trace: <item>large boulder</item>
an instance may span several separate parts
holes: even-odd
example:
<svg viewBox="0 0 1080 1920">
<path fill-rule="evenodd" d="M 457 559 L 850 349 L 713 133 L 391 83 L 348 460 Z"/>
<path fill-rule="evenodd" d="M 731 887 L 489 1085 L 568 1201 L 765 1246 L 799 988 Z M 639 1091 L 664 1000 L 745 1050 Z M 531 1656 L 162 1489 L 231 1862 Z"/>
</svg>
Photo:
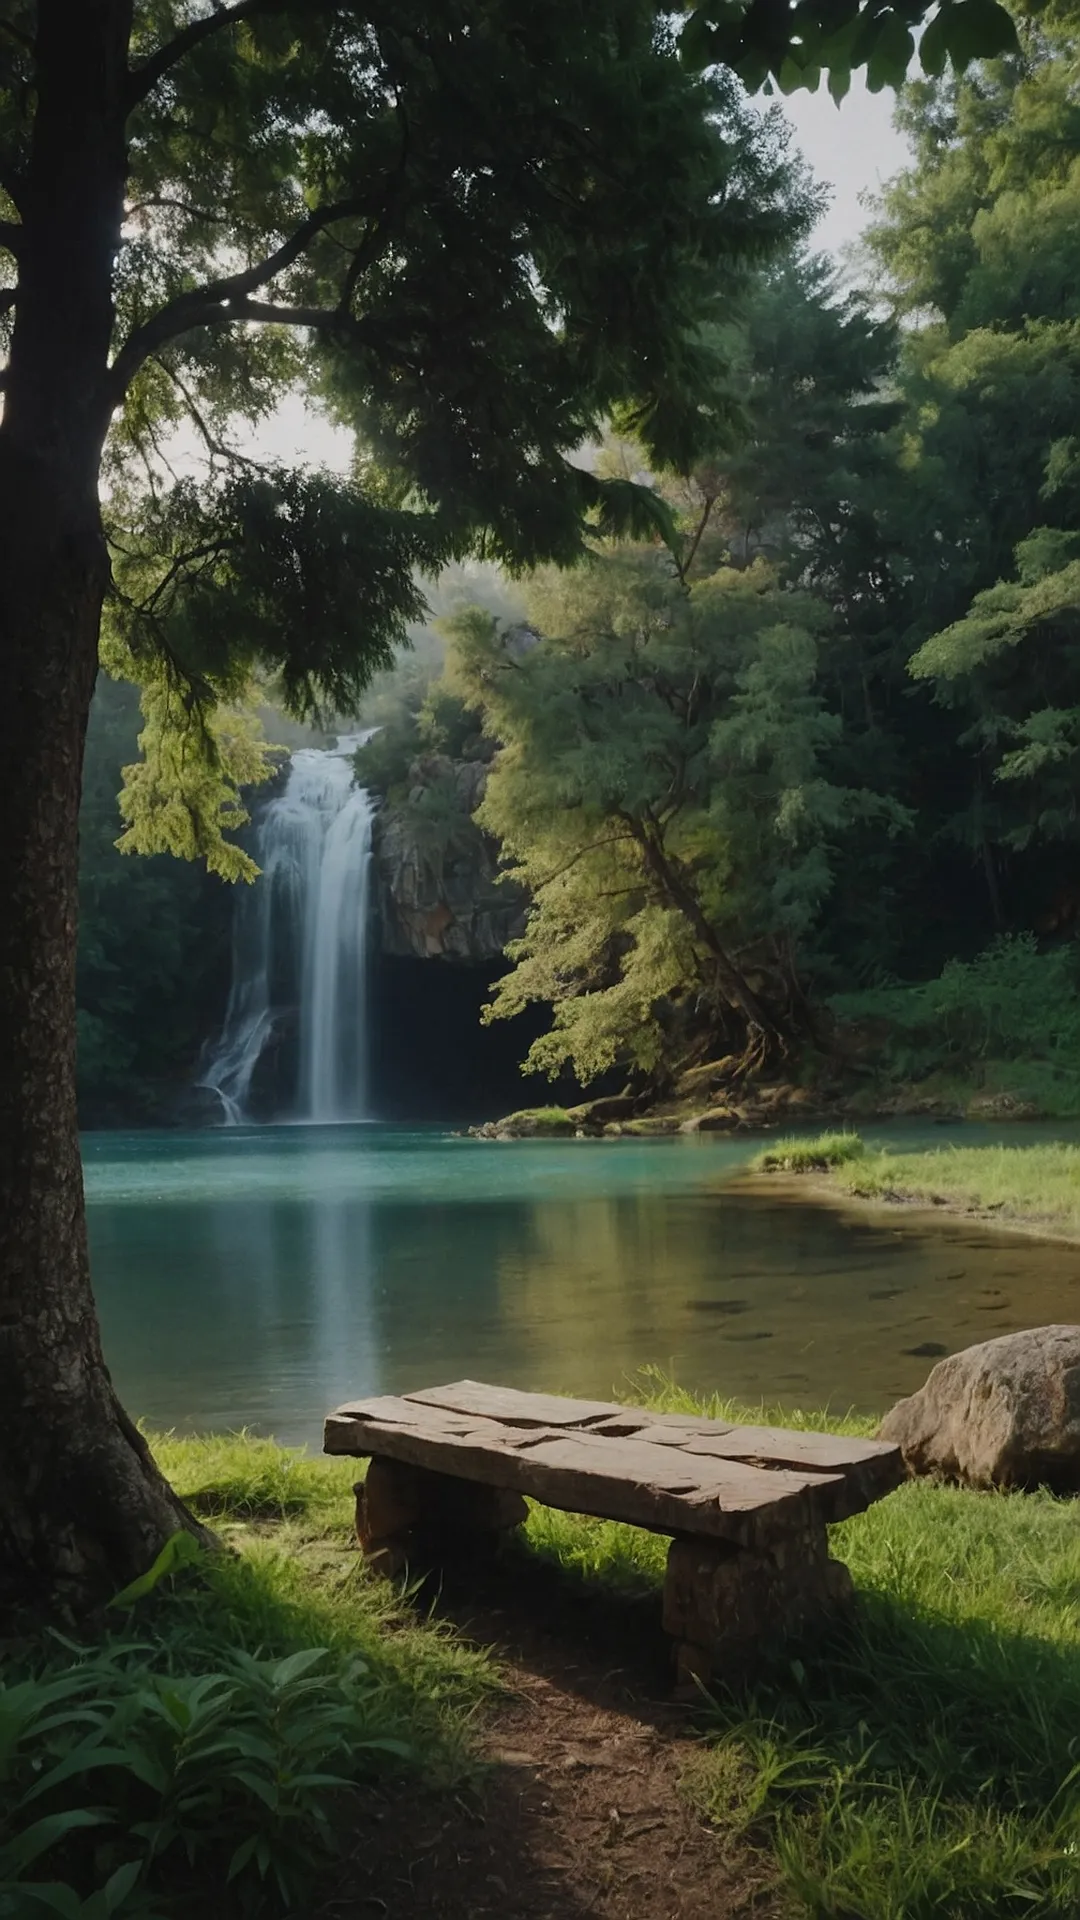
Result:
<svg viewBox="0 0 1080 1920">
<path fill-rule="evenodd" d="M 1059 1492 L 1080 1492 L 1080 1325 L 1050 1325 L 996 1338 L 961 1351 L 936 1364 L 922 1389 L 897 1404 L 881 1423 L 879 1438 L 899 1444 L 909 1473 L 937 1475 L 977 1487 L 1050 1487 Z"/>
</svg>

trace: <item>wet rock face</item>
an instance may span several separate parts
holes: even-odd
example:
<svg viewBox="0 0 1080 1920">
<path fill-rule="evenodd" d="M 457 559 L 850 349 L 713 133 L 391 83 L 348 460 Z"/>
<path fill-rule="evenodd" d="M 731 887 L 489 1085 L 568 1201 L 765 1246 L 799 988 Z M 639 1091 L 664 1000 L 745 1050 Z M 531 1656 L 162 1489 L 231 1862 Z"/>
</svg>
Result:
<svg viewBox="0 0 1080 1920">
<path fill-rule="evenodd" d="M 383 954 L 473 964 L 494 960 L 523 931 L 527 899 L 521 890 L 498 882 L 498 849 L 471 818 L 483 797 L 488 767 L 479 759 L 456 761 L 432 754 L 413 763 L 408 799 L 384 804 L 375 818 L 373 837 L 379 943 Z"/>
<path fill-rule="evenodd" d="M 881 1424 L 879 1438 L 899 1443 L 910 1474 L 937 1475 L 976 1487 L 1033 1487 L 1046 1484 L 1059 1493 L 1080 1493 L 1080 1326 L 1053 1325 L 1004 1336 L 966 1349 L 935 1365 L 922 1389 L 896 1405 Z"/>
</svg>

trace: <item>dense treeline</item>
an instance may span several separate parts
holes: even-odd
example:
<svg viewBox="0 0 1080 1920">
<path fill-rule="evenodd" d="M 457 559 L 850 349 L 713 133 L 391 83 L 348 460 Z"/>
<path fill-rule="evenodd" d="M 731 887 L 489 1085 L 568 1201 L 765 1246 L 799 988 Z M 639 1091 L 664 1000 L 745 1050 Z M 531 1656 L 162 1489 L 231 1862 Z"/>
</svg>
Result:
<svg viewBox="0 0 1080 1920">
<path fill-rule="evenodd" d="M 499 747 L 479 817 L 534 897 L 530 925 L 489 1011 L 498 1019 L 539 1000 L 555 1017 L 529 1062 L 546 1073 L 570 1066 L 586 1081 L 614 1067 L 658 1091 L 693 1061 L 729 1053 L 742 1069 L 791 1062 L 836 1040 L 835 1016 L 862 1020 L 899 1075 L 950 1063 L 968 1074 L 1014 1055 L 1040 1101 L 1075 1105 L 1075 1038 L 1080 630 L 1080 185 L 1075 100 L 1080 20 L 1065 11 L 1021 26 L 1022 52 L 950 80 L 912 84 L 900 108 L 915 162 L 884 194 L 867 238 L 875 280 L 870 295 L 845 290 L 830 267 L 798 247 L 756 276 L 719 344 L 730 365 L 731 412 L 711 458 L 660 484 L 680 528 L 674 556 L 659 544 L 604 543 L 583 569 L 535 574 L 526 586 L 527 628 L 477 611 L 452 618 L 445 674 L 416 676 L 392 728 L 366 759 L 367 776 L 391 785 L 420 747 L 450 752 L 472 714 Z M 616 440 L 601 458 L 613 473 L 643 464 L 632 443 Z"/>
<path fill-rule="evenodd" d="M 675 537 L 598 542 L 584 565 L 500 585 L 490 568 L 473 596 L 467 570 L 444 583 L 438 605 L 447 650 L 426 641 L 369 695 L 363 716 L 381 730 L 360 760 L 362 778 L 409 806 L 410 762 L 422 755 L 496 754 L 479 818 L 534 899 L 529 928 L 489 1010 L 498 1019 L 539 1001 L 554 1017 L 528 1064 L 588 1080 L 615 1069 L 659 1089 L 685 1064 L 727 1053 L 744 1069 L 784 1065 L 835 1042 L 836 1018 L 863 1023 L 898 1075 L 1016 1055 L 1047 1102 L 1075 1100 L 1066 1061 L 1073 1027 L 1080 732 L 1080 171 L 1076 101 L 1080 16 L 1061 10 L 1021 25 L 1021 53 L 906 90 L 899 111 L 913 144 L 914 164 L 884 192 L 870 227 L 860 293 L 801 242 L 814 197 L 797 168 L 777 162 L 773 178 L 788 230 L 787 250 L 725 291 L 727 319 L 707 345 L 728 368 L 728 405 L 713 404 L 716 447 L 687 473 L 653 475 Z M 132 695 L 114 687 L 98 696 L 83 822 L 82 1077 L 88 1111 L 128 1104 L 189 1067 L 220 998 L 227 961 L 228 890 L 178 862 L 120 860 L 110 783 L 135 744 Z M 452 782 L 422 790 L 418 831 L 448 840 L 477 826 L 455 818 Z M 597 463 L 607 480 L 638 479 L 647 463 L 623 421 Z"/>
</svg>

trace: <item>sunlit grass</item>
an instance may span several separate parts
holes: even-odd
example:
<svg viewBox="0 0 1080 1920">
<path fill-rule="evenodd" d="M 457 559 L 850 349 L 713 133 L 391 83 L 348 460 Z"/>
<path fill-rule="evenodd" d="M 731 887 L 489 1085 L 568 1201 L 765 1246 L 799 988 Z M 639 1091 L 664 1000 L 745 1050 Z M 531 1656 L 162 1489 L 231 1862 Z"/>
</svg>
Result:
<svg viewBox="0 0 1080 1920">
<path fill-rule="evenodd" d="M 226 1639 L 231 1644 L 288 1654 L 299 1646 L 322 1645 L 343 1656 L 361 1652 L 377 1673 L 392 1734 L 411 1743 L 427 1778 L 451 1779 L 474 1765 L 467 1730 L 472 1709 L 498 1684 L 494 1664 L 443 1624 L 417 1614 L 397 1588 L 371 1574 L 355 1547 L 353 1486 L 363 1468 L 357 1460 L 323 1458 L 243 1432 L 197 1436 L 150 1434 L 155 1457 L 177 1491 L 216 1529 L 232 1552 L 212 1557 L 199 1584 L 187 1583 L 178 1591 L 169 1629 L 172 1644 Z"/>
<path fill-rule="evenodd" d="M 750 1163 L 751 1170 L 758 1172 L 794 1172 L 822 1171 L 860 1160 L 866 1150 L 861 1137 L 855 1131 L 834 1131 L 807 1138 L 786 1138 L 775 1143 L 755 1156 Z"/>
<path fill-rule="evenodd" d="M 858 1197 L 945 1203 L 1080 1234 L 1080 1147 L 1064 1144 L 1028 1146 L 945 1147 L 928 1153 L 871 1153 L 848 1165 L 837 1165 L 833 1177 L 838 1186 Z"/>
</svg>

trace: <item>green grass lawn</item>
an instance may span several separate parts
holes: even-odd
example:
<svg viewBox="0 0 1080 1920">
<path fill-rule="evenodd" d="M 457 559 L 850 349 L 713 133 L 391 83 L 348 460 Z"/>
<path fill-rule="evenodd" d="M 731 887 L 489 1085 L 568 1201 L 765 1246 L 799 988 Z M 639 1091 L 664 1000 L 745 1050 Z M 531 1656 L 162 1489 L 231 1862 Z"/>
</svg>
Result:
<svg viewBox="0 0 1080 1920">
<path fill-rule="evenodd" d="M 160 1462 L 178 1488 L 235 1550 L 184 1568 L 83 1648 L 48 1636 L 6 1651 L 0 1695 L 0 1914 L 22 1920 L 50 1911 L 75 1920 L 136 1920 L 183 1912 L 187 1852 L 219 1884 L 244 1832 L 256 1846 L 237 1874 L 260 1914 L 277 1911 L 277 1877 L 304 1902 L 333 1841 L 334 1782 L 406 1769 L 452 1791 L 476 1769 L 476 1710 L 499 1686 L 493 1662 L 365 1570 L 351 1543 L 353 1463 L 320 1461 L 244 1436 L 154 1440 Z M 913 1483 L 834 1532 L 834 1550 L 853 1572 L 861 1602 L 850 1628 L 788 1652 L 782 1665 L 754 1687 L 702 1703 L 700 1752 L 685 1788 L 726 1837 L 762 1850 L 797 1915 L 831 1920 L 1067 1920 L 1080 1914 L 1080 1504 L 1040 1495 L 981 1494 Z M 659 1589 L 667 1542 L 635 1529 L 535 1508 L 528 1523 L 528 1549 L 613 1595 Z M 694 1401 L 651 1373 L 636 1396 L 667 1407 L 812 1427 L 819 1416 Z M 34 1883 L 67 1891 L 52 1903 L 29 1893 Z M 830 1428 L 867 1432 L 869 1421 L 828 1419 Z M 91 1893 L 110 1881 L 118 1897 L 110 1907 Z"/>
<path fill-rule="evenodd" d="M 858 1133 L 839 1133 L 777 1142 L 751 1162 L 752 1172 L 825 1172 L 835 1188 L 862 1199 L 940 1204 L 983 1212 L 1000 1218 L 1080 1237 L 1080 1146 L 1058 1143 L 1023 1146 L 947 1146 L 932 1151 L 899 1153 L 868 1150 Z"/>
</svg>

